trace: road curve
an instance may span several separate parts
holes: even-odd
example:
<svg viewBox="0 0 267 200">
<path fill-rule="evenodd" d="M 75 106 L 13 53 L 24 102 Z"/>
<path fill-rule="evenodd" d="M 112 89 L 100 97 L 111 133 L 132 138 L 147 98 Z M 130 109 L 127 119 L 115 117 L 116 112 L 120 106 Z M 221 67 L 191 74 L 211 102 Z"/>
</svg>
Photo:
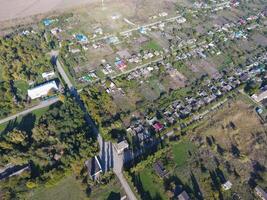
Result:
<svg viewBox="0 0 267 200">
<path fill-rule="evenodd" d="M 59 99 L 60 98 L 56 97 L 48 100 L 43 101 L 39 104 L 33 107 L 16 114 L 5 118 L 1 120 L 0 119 L 0 124 L 2 124 L 8 122 L 8 121 L 16 119 L 18 117 L 26 115 L 36 110 L 47 107 L 59 101 Z"/>
</svg>

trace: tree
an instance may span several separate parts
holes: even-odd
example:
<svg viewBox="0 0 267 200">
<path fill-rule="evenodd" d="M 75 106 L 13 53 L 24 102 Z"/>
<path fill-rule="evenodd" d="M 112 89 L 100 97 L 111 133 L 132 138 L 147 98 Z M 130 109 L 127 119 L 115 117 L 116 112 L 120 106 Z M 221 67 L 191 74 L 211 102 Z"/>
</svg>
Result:
<svg viewBox="0 0 267 200">
<path fill-rule="evenodd" d="M 7 134 L 5 140 L 6 138 L 6 142 L 7 141 L 14 144 L 19 144 L 23 146 L 25 146 L 27 144 L 27 140 L 28 136 L 27 136 L 26 132 L 15 129 Z"/>
</svg>

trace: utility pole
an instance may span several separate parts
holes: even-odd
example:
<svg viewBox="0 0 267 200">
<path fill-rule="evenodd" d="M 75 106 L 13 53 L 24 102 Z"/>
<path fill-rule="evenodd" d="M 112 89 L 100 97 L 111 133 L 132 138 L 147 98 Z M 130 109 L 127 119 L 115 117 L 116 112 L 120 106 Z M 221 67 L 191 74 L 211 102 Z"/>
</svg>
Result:
<svg viewBox="0 0 267 200">
<path fill-rule="evenodd" d="M 102 9 L 104 10 L 105 9 L 104 4 L 104 0 L 101 0 L 102 4 Z"/>
</svg>

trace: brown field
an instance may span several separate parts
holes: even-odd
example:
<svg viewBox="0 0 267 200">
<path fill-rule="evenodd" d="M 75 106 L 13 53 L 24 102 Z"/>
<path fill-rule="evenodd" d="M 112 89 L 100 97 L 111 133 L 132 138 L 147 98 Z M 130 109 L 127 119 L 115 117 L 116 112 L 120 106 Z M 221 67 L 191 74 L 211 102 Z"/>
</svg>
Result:
<svg viewBox="0 0 267 200">
<path fill-rule="evenodd" d="M 253 171 L 253 162 L 258 161 L 262 166 L 267 166 L 267 154 L 266 147 L 267 141 L 266 132 L 267 128 L 263 125 L 253 109 L 243 102 L 242 101 L 238 101 L 229 103 L 221 110 L 223 111 L 218 112 L 203 124 L 194 130 L 197 135 L 201 137 L 212 136 L 218 145 L 219 144 L 226 152 L 222 159 L 230 162 L 242 178 L 246 182 L 250 176 L 250 172 Z M 231 152 L 232 145 L 236 146 L 240 152 L 240 157 L 238 158 L 234 157 Z"/>
<path fill-rule="evenodd" d="M 74 6 L 78 6 L 82 4 L 91 3 L 97 1 L 95 0 L 74 0 L 76 1 L 68 0 L 22 0 L 24 1 L 18 0 L 7 1 L 5 0 L 0 0 L 0 21 L 11 20 L 17 18 L 23 18 L 28 17 L 34 15 L 45 13 L 57 10 L 60 10 L 73 7 Z"/>
<path fill-rule="evenodd" d="M 188 61 L 187 64 L 192 71 L 195 72 L 203 74 L 208 74 L 212 77 L 216 76 L 218 72 L 217 68 L 220 66 L 215 62 L 213 58 L 208 58 L 206 59 L 196 59 L 192 61 Z"/>
<path fill-rule="evenodd" d="M 188 132 L 189 139 L 199 149 L 194 154 L 193 160 L 200 160 L 209 172 L 219 168 L 222 172 L 225 179 L 230 181 L 233 185 L 231 192 L 222 192 L 228 200 L 232 191 L 236 192 L 242 199 L 246 200 L 255 199 L 253 196 L 253 192 L 249 186 L 248 182 L 252 179 L 256 180 L 256 183 L 266 187 L 266 181 L 267 173 L 260 170 L 259 166 L 266 168 L 267 164 L 267 152 L 266 148 L 267 140 L 266 133 L 267 129 L 261 122 L 253 108 L 241 100 L 229 100 L 222 108 L 209 116 L 209 118 L 202 122 L 196 127 Z M 185 182 L 189 176 L 188 171 L 192 171 L 199 183 L 205 199 L 213 199 L 207 196 L 211 194 L 209 185 L 205 185 L 209 182 L 205 173 L 195 166 L 193 161 L 189 159 L 187 162 L 189 162 L 188 167 L 179 168 L 177 176 Z M 256 177 L 252 174 L 259 174 L 260 179 L 253 179 Z M 211 141 L 209 145 L 208 139 Z M 234 151 L 232 147 L 236 148 Z"/>
<path fill-rule="evenodd" d="M 149 16 L 157 15 L 161 12 L 167 12 L 171 15 L 175 15 L 175 4 L 178 3 L 174 0 L 159 0 L 156 5 L 153 0 L 140 1 L 134 0 L 104 0 L 104 7 L 102 7 L 101 0 L 35 0 L 11 0 L 13 1 L 0 0 L 0 20 L 1 30 L 16 26 L 17 25 L 25 25 L 35 23 L 41 20 L 42 18 L 52 16 L 57 16 L 63 13 L 64 11 L 69 10 L 74 13 L 74 16 L 77 16 L 79 21 L 79 25 L 87 27 L 87 28 L 93 24 L 101 24 L 104 28 L 108 27 L 109 30 L 117 30 L 133 27 L 124 21 L 124 18 L 126 18 L 134 23 L 140 24 L 149 22 Z M 112 19 L 113 15 L 118 15 L 120 19 L 116 20 Z"/>
</svg>

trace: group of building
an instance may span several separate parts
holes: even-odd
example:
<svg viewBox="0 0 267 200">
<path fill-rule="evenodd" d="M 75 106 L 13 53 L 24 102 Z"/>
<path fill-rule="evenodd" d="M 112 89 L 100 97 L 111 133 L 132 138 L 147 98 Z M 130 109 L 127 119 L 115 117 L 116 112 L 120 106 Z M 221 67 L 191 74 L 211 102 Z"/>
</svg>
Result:
<svg viewBox="0 0 267 200">
<path fill-rule="evenodd" d="M 28 89 L 28 97 L 33 100 L 36 99 L 45 97 L 49 96 L 50 91 L 52 93 L 59 91 L 60 87 L 59 86 L 59 82 L 58 84 L 57 80 L 53 80 L 56 76 L 54 71 L 49 71 L 51 72 L 46 72 L 42 74 L 43 79 L 44 79 L 47 81 L 43 83 L 36 86 L 32 88 Z"/>
</svg>

